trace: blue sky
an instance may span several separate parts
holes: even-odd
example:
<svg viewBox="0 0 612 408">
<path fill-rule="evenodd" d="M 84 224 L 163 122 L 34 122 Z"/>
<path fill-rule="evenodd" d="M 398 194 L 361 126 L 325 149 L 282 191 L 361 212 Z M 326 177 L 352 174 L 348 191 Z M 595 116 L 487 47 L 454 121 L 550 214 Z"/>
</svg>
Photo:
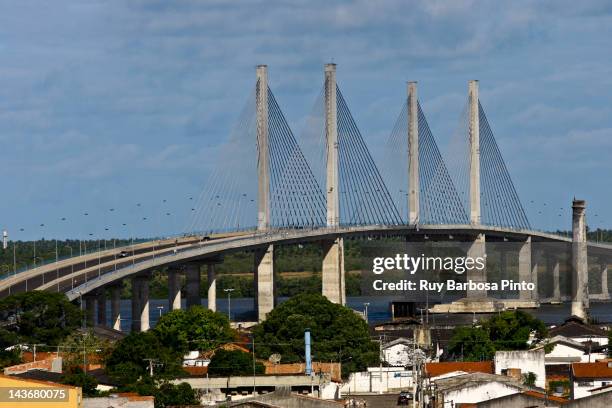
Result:
<svg viewBox="0 0 612 408">
<path fill-rule="evenodd" d="M 209 1 L 29 1 L 0 1 L 0 158 L 2 162 L 2 193 L 0 226 L 8 228 L 13 238 L 56 237 L 179 232 L 188 220 L 188 197 L 198 195 L 215 163 L 215 156 L 253 88 L 256 64 L 269 64 L 270 85 L 297 136 L 321 88 L 323 64 L 332 60 L 338 64 L 338 81 L 369 146 L 379 146 L 388 136 L 405 97 L 405 80 L 419 80 L 419 97 L 433 133 L 443 147 L 455 128 L 466 98 L 468 79 L 479 79 L 482 101 L 532 225 L 539 228 L 569 228 L 572 196 L 587 199 L 591 227 L 612 227 L 612 49 L 612 2 L 514 1 L 503 4 L 493 1 L 274 2 L 270 1 L 223 2 Z M 149 223 L 137 222 L 142 214 L 148 215 Z M 130 231 L 120 231 L 121 223 L 128 223 Z M 159 215 L 167 211 L 174 215 L 171 220 Z"/>
</svg>

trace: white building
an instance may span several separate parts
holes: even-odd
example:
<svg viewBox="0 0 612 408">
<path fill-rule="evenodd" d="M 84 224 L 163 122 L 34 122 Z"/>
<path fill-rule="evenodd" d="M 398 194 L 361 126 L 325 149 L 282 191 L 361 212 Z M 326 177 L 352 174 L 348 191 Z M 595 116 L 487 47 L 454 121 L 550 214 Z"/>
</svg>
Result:
<svg viewBox="0 0 612 408">
<path fill-rule="evenodd" d="M 406 338 L 401 337 L 383 345 L 382 349 L 384 362 L 385 361 L 389 366 L 400 367 L 412 366 L 415 359 L 415 357 L 418 363 L 425 361 L 426 355 L 420 348 L 416 347 L 415 342 Z"/>
<path fill-rule="evenodd" d="M 545 354 L 543 349 L 537 349 L 535 350 L 503 351 L 497 351 L 494 358 L 495 374 L 502 375 L 509 375 L 513 371 L 519 374 L 517 380 L 520 380 L 521 376 L 526 375 L 531 372 L 536 375 L 535 385 L 544 389 L 546 381 L 545 360 Z"/>
<path fill-rule="evenodd" d="M 574 399 L 583 398 L 592 395 L 602 388 L 612 384 L 612 361 L 601 361 L 603 362 L 585 363 L 572 363 L 571 368 L 572 393 Z"/>
<path fill-rule="evenodd" d="M 347 395 L 357 393 L 374 393 L 405 390 L 412 389 L 414 374 L 411 369 L 406 370 L 402 367 L 368 367 L 368 371 L 351 373 L 348 380 L 343 383 L 340 390 L 342 395 Z"/>
<path fill-rule="evenodd" d="M 606 354 L 602 352 L 594 352 L 589 346 L 575 340 L 558 335 L 546 340 L 534 349 L 541 350 L 545 350 L 548 348 L 553 348 L 549 352 L 545 354 L 545 365 L 570 364 L 576 362 L 594 362 L 606 358 Z"/>
<path fill-rule="evenodd" d="M 435 408 L 449 408 L 456 407 L 460 404 L 474 404 L 509 395 L 523 392 L 529 388 L 517 382 L 510 377 L 483 373 L 472 373 L 468 374 L 441 379 L 434 381 Z"/>
</svg>

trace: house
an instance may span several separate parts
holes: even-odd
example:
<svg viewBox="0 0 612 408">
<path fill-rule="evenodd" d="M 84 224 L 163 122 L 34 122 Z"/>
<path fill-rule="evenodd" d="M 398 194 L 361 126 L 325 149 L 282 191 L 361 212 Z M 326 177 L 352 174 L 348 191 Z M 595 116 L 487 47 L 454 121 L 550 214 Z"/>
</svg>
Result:
<svg viewBox="0 0 612 408">
<path fill-rule="evenodd" d="M 139 394 L 131 392 L 124 393 L 114 393 L 104 397 L 83 398 L 83 408 L 154 408 L 154 396 L 140 396 Z"/>
<path fill-rule="evenodd" d="M 382 345 L 383 358 L 386 363 L 391 366 L 398 367 L 412 366 L 414 360 L 413 356 L 415 356 L 418 361 L 424 361 L 426 357 L 425 353 L 415 345 L 415 341 L 402 337 L 399 338 Z"/>
<path fill-rule="evenodd" d="M 608 332 L 596 325 L 589 324 L 579 317 L 571 316 L 562 325 L 550 328 L 549 333 L 550 337 L 561 336 L 571 339 L 577 342 L 582 343 L 592 348 L 596 348 L 599 346 L 608 346 Z"/>
<path fill-rule="evenodd" d="M 607 347 L 607 345 L 603 346 L 599 345 L 595 346 L 591 343 L 587 342 L 586 344 L 570 338 L 560 335 L 555 336 L 546 340 L 534 349 L 551 349 L 545 356 L 545 365 L 560 364 L 570 364 L 576 362 L 593 362 L 605 358 L 606 356 L 602 349 Z"/>
<path fill-rule="evenodd" d="M 481 402 L 473 405 L 474 407 L 481 408 L 523 408 L 527 407 L 532 408 L 551 408 L 564 406 L 564 408 L 569 401 L 567 399 L 549 395 L 536 391 L 531 390 L 518 393 L 511 394 Z"/>
<path fill-rule="evenodd" d="M 477 372 L 434 380 L 433 383 L 434 396 L 433 407 L 438 408 L 452 408 L 462 406 L 466 404 L 476 404 L 493 399 L 524 392 L 530 390 L 528 387 L 518 382 L 513 378 L 506 376 Z"/>
<path fill-rule="evenodd" d="M 603 362 L 583 363 L 573 363 L 571 366 L 571 370 L 570 374 L 572 385 L 572 397 L 575 399 L 583 398 L 588 396 L 593 395 L 592 391 L 599 389 L 608 385 L 612 384 L 612 361 L 601 361 Z"/>
<path fill-rule="evenodd" d="M 68 408 L 77 408 L 82 406 L 82 392 L 80 387 L 66 385 L 53 382 L 19 378 L 11 376 L 0 375 L 0 389 L 4 390 L 3 398 L 0 399 L 0 408 L 13 408 L 16 406 L 26 406 L 29 408 L 34 408 L 38 407 L 45 408 L 61 407 Z M 38 400 L 34 399 L 35 397 L 22 396 L 22 394 L 18 394 L 11 395 L 9 391 L 31 390 L 33 395 L 39 394 Z M 14 401 L 22 398 L 26 400 L 19 402 Z"/>
<path fill-rule="evenodd" d="M 183 356 L 183 361 L 182 368 L 191 375 L 196 376 L 204 375 L 207 373 L 210 362 L 216 351 L 222 349 L 228 351 L 239 351 L 247 353 L 250 353 L 250 350 L 239 345 L 228 343 L 220 346 L 215 349 L 202 352 L 196 350 L 188 352 L 187 354 Z"/>
<path fill-rule="evenodd" d="M 425 376 L 430 378 L 433 382 L 434 378 L 449 377 L 455 375 L 459 375 L 473 373 L 477 373 L 494 374 L 494 368 L 493 361 L 484 361 L 480 362 L 445 362 L 425 363 Z"/>
<path fill-rule="evenodd" d="M 496 351 L 494 359 L 495 374 L 513 376 L 517 381 L 522 382 L 524 377 L 530 373 L 535 374 L 535 386 L 544 388 L 546 382 L 545 359 L 545 353 L 543 349 L 538 350 L 523 350 L 501 351 Z"/>
</svg>

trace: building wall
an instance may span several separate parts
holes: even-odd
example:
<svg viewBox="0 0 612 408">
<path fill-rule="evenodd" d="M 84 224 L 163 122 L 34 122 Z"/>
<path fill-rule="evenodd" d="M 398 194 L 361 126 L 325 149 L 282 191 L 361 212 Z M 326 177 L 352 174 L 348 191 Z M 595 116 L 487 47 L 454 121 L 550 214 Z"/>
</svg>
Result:
<svg viewBox="0 0 612 408">
<path fill-rule="evenodd" d="M 518 393 L 499 400 L 493 400 L 481 402 L 476 406 L 479 408 L 522 408 L 526 407 L 535 408 L 552 408 L 558 406 L 550 402 L 546 405 L 545 401 L 537 398 L 520 393 Z"/>
<path fill-rule="evenodd" d="M 384 359 L 389 365 L 396 366 L 404 366 L 408 364 L 410 355 L 409 352 L 409 345 L 399 343 L 389 347 L 383 350 Z"/>
<path fill-rule="evenodd" d="M 495 369 L 495 374 L 502 374 L 502 370 L 513 368 L 521 369 L 522 374 L 526 374 L 529 372 L 536 374 L 536 380 L 535 385 L 544 389 L 546 377 L 545 368 L 545 355 L 544 350 L 525 350 L 523 351 L 496 351 L 494 361 Z"/>
<path fill-rule="evenodd" d="M 39 408 L 82 408 L 82 394 L 80 388 L 47 382 L 27 380 L 5 376 L 0 376 L 0 386 L 2 397 L 2 401 L 0 401 L 0 408 L 12 408 L 16 407 Z M 8 394 L 9 389 L 15 390 L 22 389 L 49 389 L 62 391 L 67 394 L 67 399 L 63 401 L 53 400 L 31 399 L 25 400 L 17 399 L 24 402 L 15 402 L 15 400 L 9 400 L 4 393 Z"/>
<path fill-rule="evenodd" d="M 382 377 L 380 370 L 372 367 L 372 371 L 352 373 L 347 381 L 342 384 L 341 389 L 342 396 L 351 393 L 362 393 L 375 392 L 393 390 L 408 389 L 412 387 L 412 370 L 382 368 Z"/>
<path fill-rule="evenodd" d="M 590 390 L 601 387 L 608 384 L 612 383 L 612 380 L 607 380 L 601 381 L 603 380 L 586 381 L 582 382 L 575 379 L 574 382 L 574 399 L 578 399 L 586 397 L 593 395 L 594 394 L 588 391 Z M 612 402 L 612 395 L 611 393 L 610 398 Z"/>
<path fill-rule="evenodd" d="M 460 389 L 449 391 L 443 393 L 444 408 L 451 408 L 456 406 L 460 403 L 476 403 L 520 392 L 516 388 L 503 383 L 495 382 L 490 382 L 488 383 L 481 383 L 470 386 L 466 386 Z"/>
<path fill-rule="evenodd" d="M 550 360 L 557 358 L 570 358 L 574 359 L 573 361 L 577 362 L 581 361 L 584 354 L 584 352 L 575 348 L 568 346 L 564 344 L 555 344 L 554 349 L 550 353 L 546 354 L 545 359 L 547 364 L 553 364 L 556 362 Z M 561 364 L 563 362 L 557 362 L 557 364 Z M 566 360 L 563 364 L 567 364 Z"/>
</svg>

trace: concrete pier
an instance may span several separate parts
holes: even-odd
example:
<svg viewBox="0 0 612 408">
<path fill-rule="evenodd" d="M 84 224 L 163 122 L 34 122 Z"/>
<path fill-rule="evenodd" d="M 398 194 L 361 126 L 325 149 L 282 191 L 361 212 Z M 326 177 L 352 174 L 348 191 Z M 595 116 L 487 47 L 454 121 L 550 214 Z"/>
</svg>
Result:
<svg viewBox="0 0 612 408">
<path fill-rule="evenodd" d="M 148 331 L 150 327 L 149 316 L 149 277 L 145 276 L 139 276 L 132 279 L 132 331 Z"/>
<path fill-rule="evenodd" d="M 537 285 L 537 265 L 535 271 L 532 265 L 532 253 L 531 236 L 519 247 L 518 259 L 518 269 L 519 281 L 535 283 L 535 287 L 534 291 L 524 290 L 519 291 L 519 299 L 522 301 L 533 301 L 537 302 L 538 298 Z"/>
<path fill-rule="evenodd" d="M 409 224 L 413 225 L 418 223 L 419 219 L 419 202 L 420 198 L 419 173 L 419 137 L 418 114 L 417 82 L 409 82 L 407 87 L 408 97 L 408 116 L 409 120 L 408 125 L 408 160 L 409 164 L 408 173 L 408 189 L 409 193 L 408 198 L 409 219 Z"/>
<path fill-rule="evenodd" d="M 180 268 L 176 267 L 169 267 L 167 272 L 168 274 L 168 302 L 170 310 L 179 310 L 181 307 L 181 272 Z"/>
<path fill-rule="evenodd" d="M 589 300 L 588 293 L 588 263 L 586 237 L 586 229 L 585 210 L 586 204 L 584 200 L 578 200 L 574 199 L 572 206 L 572 229 L 573 233 L 572 252 L 572 315 L 580 317 L 584 319 L 588 317 Z"/>
<path fill-rule="evenodd" d="M 255 251 L 255 269 L 256 299 L 255 297 L 257 315 L 260 322 L 265 320 L 266 316 L 274 307 L 274 247 L 271 245 L 264 250 Z"/>
<path fill-rule="evenodd" d="M 467 253 L 467 257 L 474 258 L 485 258 L 485 268 L 481 270 L 474 268 L 468 271 L 467 272 L 467 279 L 476 282 L 480 282 L 487 283 L 486 250 L 486 239 L 484 234 L 478 234 L 478 235 L 468 249 Z M 468 290 L 466 296 L 469 300 L 479 299 L 483 299 L 487 297 L 487 290 Z"/>
<path fill-rule="evenodd" d="M 326 169 L 327 223 L 327 227 L 338 227 L 340 218 L 339 207 L 339 172 L 338 161 L 339 157 L 338 152 L 339 147 L 338 140 L 337 115 L 336 64 L 326 64 L 324 69 L 325 77 L 325 98 L 326 120 L 325 124 L 326 134 Z"/>
<path fill-rule="evenodd" d="M 97 320 L 96 325 L 98 326 L 107 327 L 106 299 L 106 293 L 104 288 L 102 288 L 97 291 L 96 297 L 97 309 Z"/>
<path fill-rule="evenodd" d="M 212 311 L 217 311 L 216 298 L 216 277 L 215 264 L 212 263 L 207 265 L 207 276 L 208 290 L 207 295 L 208 305 L 208 309 Z"/>
<path fill-rule="evenodd" d="M 600 299 L 603 300 L 609 300 L 610 298 L 609 290 L 608 285 L 608 262 L 604 260 L 601 264 L 601 295 Z"/>
<path fill-rule="evenodd" d="M 327 223 L 327 227 L 338 227 L 340 223 L 339 184 L 339 169 L 337 107 L 336 64 L 326 64 L 324 72 L 325 76 L 325 99 L 326 119 L 325 123 L 326 135 L 326 148 L 327 158 L 326 165 Z M 322 278 L 322 294 L 332 302 L 345 305 L 345 293 L 344 247 L 342 236 L 335 239 L 322 242 L 323 253 Z"/>
<path fill-rule="evenodd" d="M 553 285 L 553 292 L 551 301 L 554 303 L 559 303 L 562 301 L 560 287 L 560 262 L 558 258 L 554 256 L 549 256 L 548 260 L 550 264 L 549 268 L 551 268 Z"/>
<path fill-rule="evenodd" d="M 200 292 L 201 285 L 200 264 L 196 263 L 187 263 L 184 268 L 186 280 L 185 290 L 186 294 L 186 304 L 187 308 L 197 305 L 201 305 L 201 301 Z"/>
<path fill-rule="evenodd" d="M 121 285 L 115 285 L 110 287 L 111 299 L 111 325 L 114 330 L 121 330 L 121 314 L 120 310 L 121 294 L 121 289 L 122 289 Z"/>
<path fill-rule="evenodd" d="M 322 280 L 322 289 L 323 295 L 332 302 L 344 305 L 346 302 L 345 277 L 344 252 L 343 238 L 340 237 L 332 241 L 325 241 L 322 243 L 323 251 Z"/>
<path fill-rule="evenodd" d="M 472 79 L 469 83 L 469 135 L 470 157 L 469 169 L 470 175 L 470 221 L 472 225 L 481 225 L 480 178 L 480 166 L 479 115 L 479 96 L 478 81 Z"/>
<path fill-rule="evenodd" d="M 258 213 L 258 230 L 267 230 L 270 222 L 270 183 L 269 160 L 269 124 L 268 101 L 268 74 L 266 65 L 259 65 L 256 69 L 257 84 L 256 93 L 256 119 L 257 133 L 258 155 L 257 167 L 258 179 L 258 193 L 257 197 Z"/>
</svg>

